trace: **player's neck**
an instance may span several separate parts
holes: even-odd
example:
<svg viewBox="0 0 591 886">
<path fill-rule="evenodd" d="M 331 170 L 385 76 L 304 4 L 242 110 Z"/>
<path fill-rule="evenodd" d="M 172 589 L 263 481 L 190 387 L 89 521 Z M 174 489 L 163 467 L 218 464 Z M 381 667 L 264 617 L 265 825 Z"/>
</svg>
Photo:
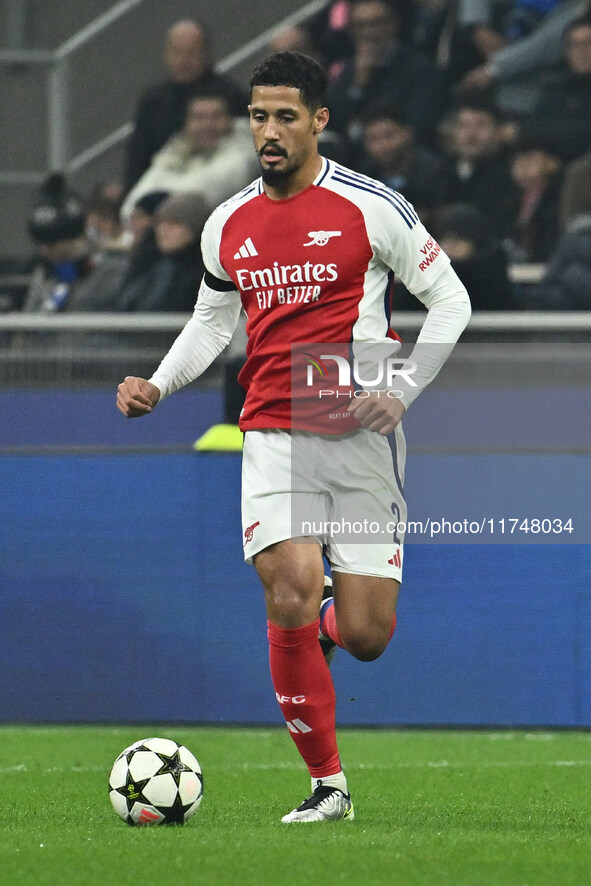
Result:
<svg viewBox="0 0 591 886">
<path fill-rule="evenodd" d="M 313 183 L 320 173 L 324 160 L 319 154 L 315 154 L 301 167 L 290 176 L 279 183 L 271 185 L 263 181 L 263 188 L 266 195 L 273 200 L 283 200 L 296 196 L 307 188 Z"/>
</svg>

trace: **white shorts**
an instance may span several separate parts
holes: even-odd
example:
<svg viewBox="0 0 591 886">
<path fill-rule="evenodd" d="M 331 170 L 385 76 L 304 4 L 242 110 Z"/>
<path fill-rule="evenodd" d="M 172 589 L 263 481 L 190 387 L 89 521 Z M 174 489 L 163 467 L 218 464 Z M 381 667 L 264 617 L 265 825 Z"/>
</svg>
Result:
<svg viewBox="0 0 591 886">
<path fill-rule="evenodd" d="M 340 435 L 326 435 L 277 429 L 247 431 L 244 440 L 242 476 L 242 511 L 244 558 L 250 564 L 254 555 L 276 542 L 293 539 L 321 544 L 332 569 L 348 573 L 388 577 L 402 581 L 403 540 L 407 514 L 403 491 L 406 445 L 401 425 L 388 437 L 363 429 Z"/>
</svg>

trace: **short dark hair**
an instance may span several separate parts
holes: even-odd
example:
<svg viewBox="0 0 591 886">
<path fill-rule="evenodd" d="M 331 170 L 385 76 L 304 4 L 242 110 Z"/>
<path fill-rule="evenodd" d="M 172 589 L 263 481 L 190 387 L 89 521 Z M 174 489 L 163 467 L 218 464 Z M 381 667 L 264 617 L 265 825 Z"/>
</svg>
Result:
<svg viewBox="0 0 591 886">
<path fill-rule="evenodd" d="M 301 100 L 308 109 L 313 112 L 324 106 L 328 82 L 326 71 L 319 63 L 307 55 L 294 51 L 287 51 L 273 54 L 262 62 L 254 70 L 249 83 L 251 91 L 256 86 L 283 86 L 294 87 L 300 91 Z"/>
</svg>

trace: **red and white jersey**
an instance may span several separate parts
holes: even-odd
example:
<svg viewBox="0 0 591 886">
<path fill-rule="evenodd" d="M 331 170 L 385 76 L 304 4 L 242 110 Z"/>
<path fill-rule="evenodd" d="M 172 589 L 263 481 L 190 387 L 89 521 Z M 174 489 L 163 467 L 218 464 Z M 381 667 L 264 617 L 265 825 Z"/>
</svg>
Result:
<svg viewBox="0 0 591 886">
<path fill-rule="evenodd" d="M 450 261 L 423 226 L 412 206 L 400 195 L 379 182 L 325 159 L 319 177 L 307 188 L 293 198 L 277 201 L 266 196 L 260 179 L 216 209 L 207 222 L 201 239 L 206 272 L 204 283 L 210 297 L 216 292 L 221 302 L 239 293 L 247 318 L 247 360 L 238 380 L 248 392 L 240 424 L 242 429 L 290 427 L 291 345 L 322 342 L 348 343 L 386 341 L 390 334 L 390 287 L 393 273 L 416 295 L 430 289 Z M 339 424 L 338 433 L 348 429 Z"/>
</svg>

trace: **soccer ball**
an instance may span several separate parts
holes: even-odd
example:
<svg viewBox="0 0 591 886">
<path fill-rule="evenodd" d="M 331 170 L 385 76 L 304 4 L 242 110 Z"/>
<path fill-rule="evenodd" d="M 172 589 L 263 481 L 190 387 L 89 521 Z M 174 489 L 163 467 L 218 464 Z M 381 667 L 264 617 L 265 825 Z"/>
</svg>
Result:
<svg viewBox="0 0 591 886">
<path fill-rule="evenodd" d="M 122 751 L 115 761 L 109 777 L 109 796 L 114 809 L 124 821 L 130 825 L 171 824 L 183 824 L 193 816 L 201 803 L 203 792 L 203 777 L 199 763 L 187 748 L 170 739 L 149 738 L 136 742 Z"/>
</svg>

